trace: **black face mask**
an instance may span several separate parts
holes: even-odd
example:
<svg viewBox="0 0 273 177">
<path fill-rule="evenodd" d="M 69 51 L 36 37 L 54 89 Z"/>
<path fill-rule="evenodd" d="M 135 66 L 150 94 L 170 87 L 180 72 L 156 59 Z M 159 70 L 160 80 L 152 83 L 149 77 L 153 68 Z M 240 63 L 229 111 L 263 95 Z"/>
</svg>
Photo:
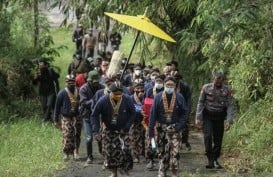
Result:
<svg viewBox="0 0 273 177">
<path fill-rule="evenodd" d="M 67 87 L 70 92 L 73 93 L 74 93 L 75 89 L 75 85 L 68 85 Z"/>
<path fill-rule="evenodd" d="M 139 98 L 139 99 L 143 99 L 145 94 L 144 91 L 136 91 L 136 93 Z"/>
<path fill-rule="evenodd" d="M 41 68 L 40 71 L 42 75 L 47 75 L 47 72 L 48 68 L 44 67 L 45 68 Z"/>
</svg>

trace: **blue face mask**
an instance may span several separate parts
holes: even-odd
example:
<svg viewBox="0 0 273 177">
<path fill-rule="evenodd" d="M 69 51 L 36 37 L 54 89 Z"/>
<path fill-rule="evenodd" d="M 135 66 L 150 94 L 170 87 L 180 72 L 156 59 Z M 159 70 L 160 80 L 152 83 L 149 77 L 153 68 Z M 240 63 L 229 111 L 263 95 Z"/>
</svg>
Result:
<svg viewBox="0 0 273 177">
<path fill-rule="evenodd" d="M 160 89 L 163 88 L 163 84 L 155 83 L 155 85 L 156 89 Z"/>
<path fill-rule="evenodd" d="M 174 88 L 171 88 L 165 87 L 165 92 L 168 94 L 172 94 L 174 92 Z"/>
</svg>

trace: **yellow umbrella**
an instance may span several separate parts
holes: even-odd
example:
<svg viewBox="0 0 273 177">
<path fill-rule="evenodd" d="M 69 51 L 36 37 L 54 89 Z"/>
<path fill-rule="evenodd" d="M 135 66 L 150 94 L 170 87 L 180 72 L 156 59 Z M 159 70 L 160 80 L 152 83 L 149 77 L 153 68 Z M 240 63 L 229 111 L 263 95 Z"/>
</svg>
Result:
<svg viewBox="0 0 273 177">
<path fill-rule="evenodd" d="M 172 42 L 177 42 L 157 26 L 151 22 L 149 18 L 144 15 L 140 15 L 134 16 L 125 15 L 110 13 L 105 12 L 106 15 L 116 20 L 129 26 L 138 30 L 163 39 Z"/>
<path fill-rule="evenodd" d="M 146 17 L 147 7 L 144 14 L 144 15 L 131 16 L 127 15 L 118 14 L 105 12 L 105 16 L 106 15 L 120 22 L 138 30 L 137 35 L 134 42 L 133 46 L 131 50 L 127 61 L 124 67 L 124 69 L 122 73 L 121 78 L 123 77 L 125 70 L 128 64 L 135 46 L 136 44 L 136 42 L 140 34 L 140 32 L 144 32 L 162 39 L 172 42 L 176 42 L 175 40 L 157 26 L 150 21 L 148 17 Z"/>
</svg>

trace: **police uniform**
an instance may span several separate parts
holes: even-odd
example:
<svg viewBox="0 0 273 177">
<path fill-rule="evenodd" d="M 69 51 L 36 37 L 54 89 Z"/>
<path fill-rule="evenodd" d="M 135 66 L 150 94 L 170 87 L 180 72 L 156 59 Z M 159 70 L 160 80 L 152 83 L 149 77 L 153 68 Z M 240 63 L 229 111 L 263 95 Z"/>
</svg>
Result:
<svg viewBox="0 0 273 177">
<path fill-rule="evenodd" d="M 233 120 L 233 102 L 231 89 L 223 83 L 221 87 L 217 87 L 213 82 L 208 84 L 204 85 L 201 91 L 198 102 L 196 115 L 196 119 L 203 122 L 203 130 L 204 136 L 205 152 L 209 162 L 208 168 L 214 168 L 216 164 L 221 152 L 222 142 L 224 131 L 224 120 L 227 119 L 227 122 L 231 124 Z"/>
</svg>

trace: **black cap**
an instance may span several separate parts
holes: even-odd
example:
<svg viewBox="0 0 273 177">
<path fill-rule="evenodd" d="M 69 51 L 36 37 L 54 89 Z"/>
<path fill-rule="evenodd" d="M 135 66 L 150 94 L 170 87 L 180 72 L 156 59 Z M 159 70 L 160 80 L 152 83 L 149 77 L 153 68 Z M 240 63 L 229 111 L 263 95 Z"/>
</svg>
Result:
<svg viewBox="0 0 273 177">
<path fill-rule="evenodd" d="M 163 75 L 159 75 L 155 77 L 155 80 L 159 78 L 160 79 L 164 81 L 165 77 L 165 75 L 161 74 Z"/>
<path fill-rule="evenodd" d="M 104 81 L 105 85 L 106 84 L 110 82 L 114 82 L 115 80 L 109 77 L 106 77 Z"/>
<path fill-rule="evenodd" d="M 139 63 L 135 64 L 134 63 L 134 68 L 138 68 L 142 69 L 142 65 Z"/>
<path fill-rule="evenodd" d="M 118 81 L 113 82 L 109 87 L 109 90 L 112 92 L 118 92 L 118 91 L 122 92 L 123 90 L 121 83 Z"/>
<path fill-rule="evenodd" d="M 171 76 L 166 78 L 165 79 L 164 81 L 165 83 L 171 80 L 172 81 L 176 83 L 177 81 L 174 77 Z"/>
<path fill-rule="evenodd" d="M 70 83 L 74 83 L 75 81 L 75 76 L 71 74 L 69 76 L 68 74 L 65 78 L 65 82 Z"/>
<path fill-rule="evenodd" d="M 153 68 L 150 70 L 150 74 L 154 72 L 160 73 L 159 69 L 157 68 Z"/>
<path fill-rule="evenodd" d="M 135 79 L 133 83 L 134 88 L 135 87 L 140 87 L 138 86 L 144 87 L 144 83 L 143 79 L 139 78 L 140 79 Z"/>
</svg>

